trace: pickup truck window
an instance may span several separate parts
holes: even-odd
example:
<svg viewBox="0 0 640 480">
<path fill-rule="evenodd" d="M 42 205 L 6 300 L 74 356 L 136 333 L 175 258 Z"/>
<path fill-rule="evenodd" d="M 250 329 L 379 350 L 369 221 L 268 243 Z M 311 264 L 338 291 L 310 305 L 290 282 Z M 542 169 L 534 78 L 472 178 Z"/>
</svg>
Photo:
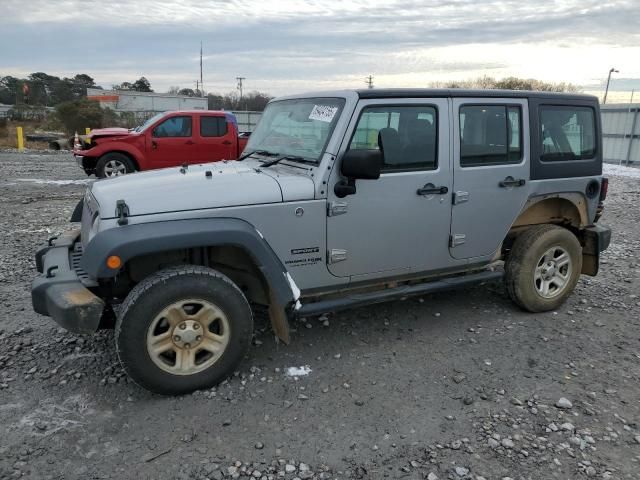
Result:
<svg viewBox="0 0 640 480">
<path fill-rule="evenodd" d="M 363 109 L 350 145 L 350 149 L 378 149 L 378 135 L 382 139 L 384 154 L 383 172 L 417 170 L 432 170 L 437 168 L 437 112 L 434 106 L 384 106 L 368 107 Z"/>
<path fill-rule="evenodd" d="M 520 106 L 488 105 L 469 105 L 460 107 L 459 121 L 460 125 L 460 166 L 465 167 L 520 163 L 522 156 L 521 111 Z"/>
<path fill-rule="evenodd" d="M 256 129 L 251 135 L 245 151 L 262 151 L 283 156 L 300 157 L 305 160 L 315 163 L 319 161 L 336 124 L 341 114 L 345 101 L 338 98 L 302 98 L 304 99 L 286 100 L 271 102 L 266 108 Z"/>
<path fill-rule="evenodd" d="M 549 106 L 541 106 L 540 111 L 541 122 L 542 156 L 542 161 L 565 161 L 591 159 L 595 156 L 596 149 L 595 142 L 595 129 L 594 110 L 589 107 Z"/>
<path fill-rule="evenodd" d="M 153 132 L 153 136 L 158 138 L 169 137 L 190 137 L 192 134 L 192 118 L 189 116 L 178 116 L 169 118 L 154 128 Z"/>
<path fill-rule="evenodd" d="M 200 119 L 200 135 L 203 137 L 219 137 L 223 136 L 227 134 L 227 122 L 225 117 L 201 116 Z"/>
</svg>

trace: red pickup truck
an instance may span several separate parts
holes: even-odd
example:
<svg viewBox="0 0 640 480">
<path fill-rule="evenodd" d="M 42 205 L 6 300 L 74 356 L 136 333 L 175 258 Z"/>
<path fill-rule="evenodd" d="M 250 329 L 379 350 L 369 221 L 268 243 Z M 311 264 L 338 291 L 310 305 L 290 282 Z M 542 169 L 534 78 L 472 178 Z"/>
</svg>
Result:
<svg viewBox="0 0 640 480">
<path fill-rule="evenodd" d="M 117 128 L 96 129 L 74 147 L 73 153 L 79 166 L 89 175 L 94 174 L 101 178 L 116 176 L 136 171 L 210 162 L 226 159 L 237 159 L 248 142 L 248 135 L 240 134 L 235 116 L 230 112 L 196 110 L 194 111 L 172 111 L 159 114 L 149 119 L 142 125 L 133 129 Z"/>
</svg>

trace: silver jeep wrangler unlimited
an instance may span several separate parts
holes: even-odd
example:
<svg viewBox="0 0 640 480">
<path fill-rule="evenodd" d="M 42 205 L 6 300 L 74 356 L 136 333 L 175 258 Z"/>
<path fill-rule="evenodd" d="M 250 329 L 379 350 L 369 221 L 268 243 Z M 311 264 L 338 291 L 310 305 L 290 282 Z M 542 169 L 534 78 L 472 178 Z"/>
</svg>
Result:
<svg viewBox="0 0 640 480">
<path fill-rule="evenodd" d="M 453 288 L 504 277 L 507 292 L 521 308 L 535 313 L 555 309 L 571 294 L 581 274 L 597 275 L 600 253 L 610 245 L 610 229 L 597 225 L 608 184 L 602 177 L 602 144 L 598 100 L 590 96 L 515 91 L 405 90 L 338 91 L 278 98 L 268 105 L 240 160 L 182 166 L 99 181 L 90 186 L 71 221 L 81 220 L 81 228 L 52 239 L 35 255 L 39 275 L 32 284 L 34 311 L 49 316 L 70 331 L 84 333 L 114 327 L 118 357 L 133 380 L 149 390 L 164 394 L 179 394 L 215 385 L 237 369 L 250 344 L 253 327 L 252 306 L 267 306 L 275 335 L 289 343 L 289 319 Z"/>
</svg>

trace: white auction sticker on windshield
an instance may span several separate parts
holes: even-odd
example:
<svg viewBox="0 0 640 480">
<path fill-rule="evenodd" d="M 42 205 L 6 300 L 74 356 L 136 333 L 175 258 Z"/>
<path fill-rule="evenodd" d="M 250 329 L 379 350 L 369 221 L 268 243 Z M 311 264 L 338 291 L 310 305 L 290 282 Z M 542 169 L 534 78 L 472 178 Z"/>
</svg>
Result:
<svg viewBox="0 0 640 480">
<path fill-rule="evenodd" d="M 310 114 L 308 118 L 311 120 L 316 120 L 326 122 L 331 122 L 338 110 L 338 107 L 335 107 L 323 105 L 314 105 L 314 107 Z"/>
</svg>

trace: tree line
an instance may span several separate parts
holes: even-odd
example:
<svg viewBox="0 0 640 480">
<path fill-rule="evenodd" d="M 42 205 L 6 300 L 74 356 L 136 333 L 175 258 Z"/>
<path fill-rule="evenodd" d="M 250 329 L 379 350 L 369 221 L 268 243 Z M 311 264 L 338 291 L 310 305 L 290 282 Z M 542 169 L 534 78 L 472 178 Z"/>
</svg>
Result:
<svg viewBox="0 0 640 480">
<path fill-rule="evenodd" d="M 456 80 L 441 82 L 435 82 L 430 85 L 435 88 L 456 88 L 479 89 L 496 89 L 537 91 L 562 92 L 578 92 L 581 88 L 570 83 L 563 82 L 559 83 L 547 82 L 531 78 L 527 79 L 515 77 L 507 77 L 499 80 L 493 77 L 484 76 L 473 79 L 465 80 Z"/>
<path fill-rule="evenodd" d="M 94 79 L 86 74 L 78 74 L 72 77 L 66 77 L 62 78 L 42 72 L 35 72 L 24 78 L 19 78 L 8 75 L 0 77 L 0 103 L 11 105 L 54 106 L 59 104 L 81 98 L 86 96 L 87 88 L 102 88 L 95 84 Z"/>
<path fill-rule="evenodd" d="M 88 88 L 103 88 L 96 84 L 93 78 L 86 74 L 78 74 L 72 77 L 60 77 L 41 72 L 35 72 L 24 78 L 5 76 L 0 76 L 0 104 L 32 106 L 42 106 L 53 107 L 86 97 Z M 213 93 L 204 94 L 208 100 L 208 109 L 243 110 L 262 111 L 272 96 L 258 91 L 254 91 L 244 94 L 241 99 L 236 91 L 225 94 Z M 154 92 L 150 80 L 143 76 L 136 80 L 112 85 L 112 90 L 120 90 L 144 92 Z M 192 97 L 199 97 L 204 95 L 200 90 L 176 86 L 172 86 L 167 93 Z"/>
</svg>

